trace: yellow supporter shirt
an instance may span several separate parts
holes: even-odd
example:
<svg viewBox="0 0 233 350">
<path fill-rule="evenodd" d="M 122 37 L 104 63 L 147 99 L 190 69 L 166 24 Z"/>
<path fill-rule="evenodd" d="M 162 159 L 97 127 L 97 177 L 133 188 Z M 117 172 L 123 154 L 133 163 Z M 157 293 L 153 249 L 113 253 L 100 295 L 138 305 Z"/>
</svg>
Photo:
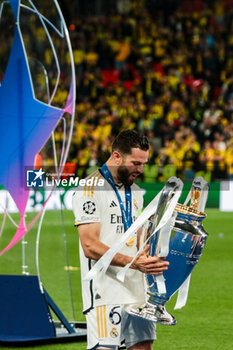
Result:
<svg viewBox="0 0 233 350">
<path fill-rule="evenodd" d="M 79 65 L 80 64 L 84 61 L 85 56 L 85 52 L 82 50 L 81 50 L 75 49 L 77 50 L 73 50 L 73 52 L 74 60 L 75 64 Z"/>
<path fill-rule="evenodd" d="M 90 65 L 96 65 L 98 60 L 98 54 L 94 52 L 90 52 L 86 54 L 85 57 L 86 62 Z"/>
<path fill-rule="evenodd" d="M 112 125 L 110 124 L 106 125 L 98 125 L 96 129 L 92 132 L 92 137 L 100 143 L 98 144 L 100 144 L 105 141 L 105 140 L 110 134 L 112 129 Z"/>
<path fill-rule="evenodd" d="M 233 146 L 232 144 L 231 148 L 228 148 L 225 153 L 225 162 L 227 167 L 227 171 L 228 175 L 233 175 Z"/>
<path fill-rule="evenodd" d="M 176 111 L 174 111 L 170 110 L 167 114 L 166 118 L 168 123 L 171 124 L 173 121 L 178 119 L 179 117 L 179 113 Z"/>
<path fill-rule="evenodd" d="M 154 113 L 153 114 L 153 118 L 155 119 L 159 119 L 163 117 L 164 113 L 164 106 L 161 104 L 155 104 L 152 109 Z"/>
<path fill-rule="evenodd" d="M 129 43 L 125 41 L 126 42 L 121 43 L 119 49 L 118 55 L 116 57 L 116 61 L 121 62 L 121 61 L 125 61 L 130 54 L 131 51 Z"/>
<path fill-rule="evenodd" d="M 207 171 L 213 171 L 214 167 L 213 156 L 214 158 L 214 149 L 211 148 L 211 149 L 204 150 L 200 152 L 200 161 L 204 163 L 205 162 L 206 168 Z M 204 162 L 204 158 L 205 160 Z"/>
<path fill-rule="evenodd" d="M 86 136 L 87 128 L 88 130 L 88 125 L 83 123 L 81 123 L 76 126 L 76 131 L 77 132 L 73 133 L 72 142 L 76 144 L 76 145 L 80 145 L 82 141 Z"/>
</svg>

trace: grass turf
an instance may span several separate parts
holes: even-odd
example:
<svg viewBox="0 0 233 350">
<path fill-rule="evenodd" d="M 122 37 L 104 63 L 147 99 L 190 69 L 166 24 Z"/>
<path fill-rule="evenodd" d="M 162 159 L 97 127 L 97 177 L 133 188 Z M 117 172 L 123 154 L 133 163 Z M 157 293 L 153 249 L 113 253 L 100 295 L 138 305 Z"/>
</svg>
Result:
<svg viewBox="0 0 233 350">
<path fill-rule="evenodd" d="M 232 301 L 233 291 L 233 273 L 232 250 L 233 244 L 232 223 L 232 213 L 223 213 L 215 209 L 208 209 L 204 225 L 209 235 L 206 246 L 200 261 L 192 274 L 188 300 L 186 305 L 183 309 L 173 311 L 176 296 L 167 304 L 167 308 L 177 319 L 177 325 L 172 327 L 157 325 L 157 336 L 158 340 L 154 342 L 153 349 L 162 350 L 166 348 L 170 350 L 185 350 L 190 348 L 200 350 L 228 350 L 233 349 L 232 317 L 233 313 Z M 40 259 L 40 272 L 43 285 L 69 320 L 83 321 L 80 285 L 80 275 L 78 251 L 78 237 L 76 229 L 73 225 L 73 214 L 69 211 L 63 211 L 63 219 L 60 211 L 48 211 L 45 215 L 41 231 L 39 255 Z M 0 274 L 21 274 L 22 256 L 22 246 L 20 242 L 0 258 Z M 38 224 L 26 235 L 27 244 L 25 245 L 27 270 L 31 275 L 36 274 L 35 253 L 36 232 Z M 45 345 L 38 347 L 27 347 L 27 349 L 46 349 L 83 350 L 87 348 L 85 342 L 63 344 Z M 3 233 L 0 239 L 0 245 L 1 249 L 9 242 L 14 232 L 14 228 L 7 218 Z M 73 306 L 69 285 L 72 281 Z M 29 222 L 34 214 L 28 213 L 26 218 Z M 68 265 L 72 267 L 68 273 L 64 269 Z M 13 215 L 16 221 L 18 215 Z M 1 350 L 8 347 L 1 346 Z M 19 347 L 16 349 L 24 349 Z"/>
</svg>

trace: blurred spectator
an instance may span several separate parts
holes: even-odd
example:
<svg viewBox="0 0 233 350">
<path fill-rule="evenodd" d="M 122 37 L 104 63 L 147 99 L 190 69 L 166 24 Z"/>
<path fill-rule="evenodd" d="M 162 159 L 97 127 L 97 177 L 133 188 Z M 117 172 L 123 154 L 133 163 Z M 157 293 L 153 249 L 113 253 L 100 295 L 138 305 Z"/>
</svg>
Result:
<svg viewBox="0 0 233 350">
<path fill-rule="evenodd" d="M 225 153 L 225 160 L 227 172 L 227 175 L 229 179 L 233 180 L 233 142 L 231 141 L 228 146 Z"/>
<path fill-rule="evenodd" d="M 233 106 L 233 11 L 232 0 L 219 1 L 215 0 L 169 0 L 165 1 L 155 0 L 131 0 L 124 6 L 124 1 L 98 2 L 93 0 L 93 9 L 89 12 L 89 5 L 76 4 L 76 8 L 82 9 L 78 16 L 66 7 L 67 14 L 70 18 L 70 22 L 75 24 L 75 29 L 71 33 L 77 77 L 77 112 L 71 149 L 71 155 L 80 165 L 88 167 L 91 163 L 101 164 L 108 153 L 111 140 L 123 128 L 134 128 L 147 134 L 151 141 L 152 147 L 151 152 L 154 178 L 164 180 L 163 167 L 189 181 L 199 170 L 212 172 L 212 179 L 220 179 L 232 174 Z M 62 142 L 62 134 L 60 129 L 55 133 L 57 141 Z M 51 60 L 51 52 L 45 50 L 46 60 Z M 56 99 L 64 99 L 62 90 Z M 101 11 L 106 15 L 100 16 Z"/>
</svg>

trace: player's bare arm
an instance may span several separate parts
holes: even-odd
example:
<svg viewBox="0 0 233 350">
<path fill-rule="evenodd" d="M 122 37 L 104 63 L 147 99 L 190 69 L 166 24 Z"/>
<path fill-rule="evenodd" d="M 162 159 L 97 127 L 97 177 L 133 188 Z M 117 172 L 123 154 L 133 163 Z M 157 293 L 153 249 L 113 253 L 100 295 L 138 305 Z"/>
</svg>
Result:
<svg viewBox="0 0 233 350">
<path fill-rule="evenodd" d="M 87 224 L 83 224 L 78 226 L 78 230 L 81 243 L 85 256 L 94 260 L 98 260 L 106 253 L 109 248 L 110 247 L 106 245 L 99 240 L 100 228 L 100 223 L 89 223 Z M 118 253 L 117 253 L 113 259 L 111 263 L 111 265 L 124 267 L 126 265 L 131 262 L 132 258 L 128 256 Z"/>
<path fill-rule="evenodd" d="M 80 240 L 85 256 L 94 260 L 99 260 L 106 252 L 110 248 L 99 240 L 100 228 L 100 223 L 90 223 L 86 224 L 78 225 L 78 229 Z M 156 274 L 156 275 L 161 274 L 168 268 L 168 262 L 164 261 L 164 258 L 152 257 L 148 256 L 148 247 L 146 247 L 136 259 L 131 266 L 132 269 L 135 269 L 145 273 Z M 119 253 L 117 253 L 112 260 L 111 265 L 123 267 L 132 261 L 132 257 Z"/>
</svg>

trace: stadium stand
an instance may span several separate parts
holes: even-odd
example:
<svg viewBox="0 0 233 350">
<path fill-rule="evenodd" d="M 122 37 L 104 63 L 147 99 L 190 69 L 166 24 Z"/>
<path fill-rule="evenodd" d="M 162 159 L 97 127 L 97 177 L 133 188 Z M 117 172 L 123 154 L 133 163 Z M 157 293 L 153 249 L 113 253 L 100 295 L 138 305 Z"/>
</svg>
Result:
<svg viewBox="0 0 233 350">
<path fill-rule="evenodd" d="M 92 3 L 105 4 L 104 12 L 97 6 L 99 13 L 95 16 L 95 11 L 80 7 L 79 0 L 75 5 L 78 12 L 72 11 L 71 1 L 66 7 L 67 20 L 69 24 L 76 68 L 77 90 L 76 118 L 69 162 L 76 164 L 76 172 L 85 175 L 89 167 L 98 166 L 108 157 L 112 140 L 118 132 L 125 128 L 134 128 L 147 134 L 151 142 L 151 152 L 150 163 L 145 170 L 145 181 L 164 181 L 171 175 L 177 175 L 186 180 L 190 180 L 196 174 L 200 174 L 212 181 L 233 177 L 233 0 L 157 1 L 127 1 L 126 9 L 120 5 L 120 1 L 112 2 L 109 7 L 102 1 Z M 49 52 L 44 53 L 50 58 Z"/>
</svg>

